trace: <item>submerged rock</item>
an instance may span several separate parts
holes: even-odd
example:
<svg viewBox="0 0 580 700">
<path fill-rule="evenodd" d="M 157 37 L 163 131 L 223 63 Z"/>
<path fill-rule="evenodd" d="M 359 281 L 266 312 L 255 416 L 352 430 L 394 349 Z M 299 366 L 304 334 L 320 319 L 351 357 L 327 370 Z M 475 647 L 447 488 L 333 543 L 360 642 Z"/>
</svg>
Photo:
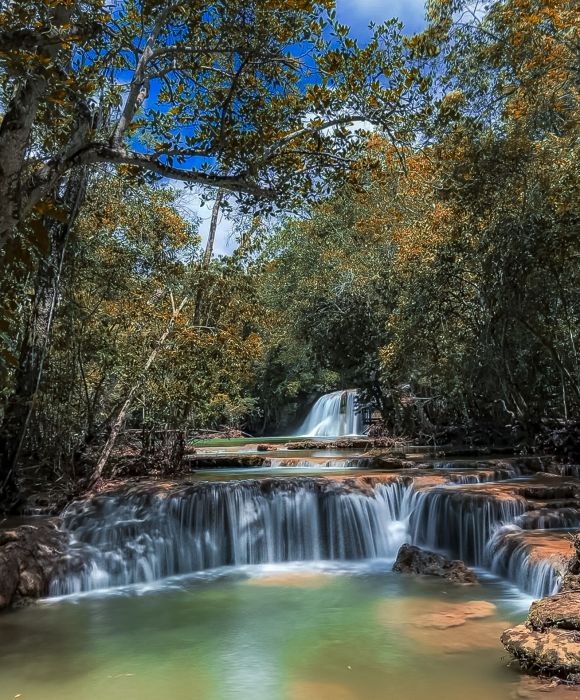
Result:
<svg viewBox="0 0 580 700">
<path fill-rule="evenodd" d="M 444 578 L 454 583 L 471 584 L 478 582 L 474 572 L 470 569 L 460 560 L 451 560 L 439 554 L 408 544 L 404 544 L 400 548 L 392 570 L 400 573 L 430 575 Z"/>
<path fill-rule="evenodd" d="M 498 638 L 507 623 L 497 618 L 497 608 L 493 603 L 481 600 L 451 602 L 421 598 L 402 597 L 388 599 L 381 602 L 378 609 L 378 618 L 380 623 L 397 630 L 402 638 L 408 638 L 417 647 L 430 654 L 441 654 L 471 652 L 475 649 L 497 649 Z"/>
<path fill-rule="evenodd" d="M 47 594 L 49 583 L 53 574 L 65 555 L 67 538 L 65 534 L 59 530 L 57 522 L 48 520 L 36 525 L 23 525 L 10 530 L 0 531 L 0 609 L 27 602 Z"/>
</svg>

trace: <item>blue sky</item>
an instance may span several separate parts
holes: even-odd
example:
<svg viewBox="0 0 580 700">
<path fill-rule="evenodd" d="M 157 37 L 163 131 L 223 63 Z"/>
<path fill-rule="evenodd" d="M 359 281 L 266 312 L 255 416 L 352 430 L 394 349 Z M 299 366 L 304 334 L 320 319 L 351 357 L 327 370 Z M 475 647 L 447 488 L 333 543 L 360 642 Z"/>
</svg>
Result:
<svg viewBox="0 0 580 700">
<path fill-rule="evenodd" d="M 424 26 L 424 0 L 336 0 L 337 15 L 340 21 L 350 26 L 353 34 L 362 40 L 368 36 L 368 25 L 370 21 L 378 23 L 396 16 L 404 22 L 406 32 L 413 33 L 421 30 Z"/>
<path fill-rule="evenodd" d="M 424 28 L 424 0 L 336 0 L 337 18 L 343 23 L 351 27 L 351 33 L 363 43 L 370 35 L 368 25 L 372 21 L 378 24 L 393 17 L 398 17 L 404 24 L 406 33 L 413 34 Z M 199 195 L 194 192 L 187 192 L 183 199 L 183 214 L 198 215 L 201 219 L 200 230 L 203 246 L 207 239 L 211 214 L 212 202 L 208 202 L 204 207 L 199 206 Z M 232 236 L 233 223 L 222 216 L 219 222 L 215 240 L 214 255 L 223 255 L 231 252 L 236 248 L 236 243 Z M 174 183 L 177 189 L 183 189 L 180 184 Z"/>
</svg>

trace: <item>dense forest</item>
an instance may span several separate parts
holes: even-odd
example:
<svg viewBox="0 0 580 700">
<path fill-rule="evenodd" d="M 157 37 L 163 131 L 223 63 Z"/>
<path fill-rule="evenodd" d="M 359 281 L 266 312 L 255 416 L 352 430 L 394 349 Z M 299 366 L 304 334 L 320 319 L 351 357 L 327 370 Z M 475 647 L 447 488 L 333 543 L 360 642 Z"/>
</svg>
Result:
<svg viewBox="0 0 580 700">
<path fill-rule="evenodd" d="M 546 421 L 574 422 L 580 413 L 580 285 L 577 7 L 568 0 L 501 0 L 480 6 L 463 0 L 431 0 L 424 32 L 409 36 L 395 19 L 377 27 L 364 46 L 352 37 L 327 0 L 125 2 L 112 8 L 100 2 L 9 0 L 0 9 L 0 491 L 3 508 L 14 507 L 26 482 L 72 482 L 104 474 L 112 451 L 132 429 L 140 434 L 143 450 L 175 463 L 190 436 L 232 429 L 270 435 L 297 420 L 297 407 L 322 391 L 358 386 L 366 403 L 381 414 L 384 433 L 426 438 L 440 430 L 516 429 L 532 438 Z M 202 245 L 198 219 L 186 209 L 192 196 L 215 202 L 208 241 Z M 233 221 L 236 251 L 215 256 L 213 238 L 221 216 Z"/>
</svg>

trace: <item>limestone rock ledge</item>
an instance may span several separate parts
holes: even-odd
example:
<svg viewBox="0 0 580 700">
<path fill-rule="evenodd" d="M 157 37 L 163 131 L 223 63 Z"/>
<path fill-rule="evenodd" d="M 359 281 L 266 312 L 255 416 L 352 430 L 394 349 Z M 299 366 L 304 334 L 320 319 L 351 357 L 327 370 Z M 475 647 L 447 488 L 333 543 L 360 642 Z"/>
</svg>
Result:
<svg viewBox="0 0 580 700">
<path fill-rule="evenodd" d="M 545 675 L 553 675 L 561 677 L 570 682 L 580 683 L 580 631 L 552 628 L 540 632 L 525 624 L 521 624 L 504 632 L 501 636 L 501 640 L 505 647 L 520 663 L 523 669 Z"/>
<path fill-rule="evenodd" d="M 580 683 L 580 591 L 569 591 L 535 601 L 531 606 L 527 622 L 505 631 L 501 636 L 501 640 L 506 649 L 517 659 L 524 670 L 543 675 L 557 676 L 571 683 Z"/>
<path fill-rule="evenodd" d="M 580 631 L 580 591 L 577 590 L 546 597 L 532 603 L 529 612 L 528 621 L 531 628 L 537 631 L 543 631 L 550 628 L 558 628 L 562 629 Z"/>
<path fill-rule="evenodd" d="M 53 573 L 65 555 L 67 543 L 67 536 L 59 530 L 57 520 L 45 520 L 38 524 L 19 526 L 13 529 L 0 531 L 0 610 L 8 607 L 21 605 L 47 594 L 50 581 Z"/>
<path fill-rule="evenodd" d="M 474 572 L 470 569 L 460 560 L 450 560 L 439 554 L 408 544 L 403 544 L 399 550 L 394 566 L 393 571 L 401 573 L 437 576 L 444 578 L 453 583 L 466 584 L 472 584 L 478 582 Z"/>
</svg>

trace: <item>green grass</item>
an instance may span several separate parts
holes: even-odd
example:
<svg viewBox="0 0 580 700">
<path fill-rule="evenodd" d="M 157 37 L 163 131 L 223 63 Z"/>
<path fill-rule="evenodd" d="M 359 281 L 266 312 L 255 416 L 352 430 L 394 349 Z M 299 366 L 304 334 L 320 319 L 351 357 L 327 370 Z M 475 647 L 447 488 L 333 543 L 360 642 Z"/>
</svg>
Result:
<svg viewBox="0 0 580 700">
<path fill-rule="evenodd" d="M 225 439 L 221 438 L 205 439 L 197 441 L 195 440 L 190 443 L 198 447 L 232 447 L 250 444 L 260 444 L 264 443 L 271 444 L 281 444 L 300 439 L 300 438 L 293 436 L 285 436 L 280 437 L 274 437 L 234 438 Z"/>
</svg>

